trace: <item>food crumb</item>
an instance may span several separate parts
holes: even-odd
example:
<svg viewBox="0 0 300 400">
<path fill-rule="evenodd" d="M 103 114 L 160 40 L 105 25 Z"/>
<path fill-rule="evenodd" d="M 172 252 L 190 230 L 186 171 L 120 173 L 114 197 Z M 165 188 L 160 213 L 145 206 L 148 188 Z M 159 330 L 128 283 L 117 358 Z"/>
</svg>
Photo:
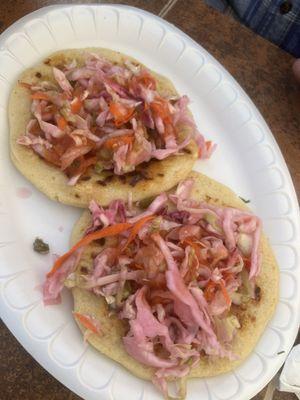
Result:
<svg viewBox="0 0 300 400">
<path fill-rule="evenodd" d="M 247 204 L 250 203 L 250 199 L 244 199 L 243 197 L 239 196 L 242 201 Z"/>
<path fill-rule="evenodd" d="M 48 254 L 49 252 L 49 245 L 46 243 L 41 239 L 40 238 L 36 238 L 33 243 L 33 250 L 38 253 L 43 254 Z"/>
</svg>

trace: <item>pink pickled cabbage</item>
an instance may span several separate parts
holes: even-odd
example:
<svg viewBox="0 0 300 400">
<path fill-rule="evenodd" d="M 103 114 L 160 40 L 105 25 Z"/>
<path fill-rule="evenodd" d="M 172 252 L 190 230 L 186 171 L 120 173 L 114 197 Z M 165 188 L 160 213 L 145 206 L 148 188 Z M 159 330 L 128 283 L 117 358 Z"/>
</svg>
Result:
<svg viewBox="0 0 300 400">
<path fill-rule="evenodd" d="M 216 147 L 210 141 L 206 141 L 198 131 L 188 108 L 189 99 L 186 95 L 176 99 L 158 93 L 156 78 L 145 67 L 135 66 L 125 60 L 124 65 L 115 65 L 108 60 L 92 53 L 87 55 L 83 66 L 79 67 L 75 61 L 66 65 L 52 68 L 55 83 L 46 81 L 34 85 L 23 82 L 20 83 L 29 90 L 33 100 L 31 105 L 32 117 L 27 126 L 25 132 L 18 140 L 18 144 L 29 147 L 41 157 L 62 170 L 69 178 L 68 185 L 74 185 L 98 163 L 102 169 L 112 169 L 115 174 L 122 175 L 134 170 L 139 164 L 155 159 L 162 160 L 174 154 L 183 154 L 182 150 L 194 139 L 199 146 L 199 158 L 208 158 Z M 184 128 L 186 136 L 183 140 L 181 133 Z"/>
<path fill-rule="evenodd" d="M 116 200 L 107 207 L 100 206 L 93 200 L 90 205 L 92 222 L 86 233 L 90 233 L 115 224 L 130 222 L 132 227 L 145 221 L 136 232 L 129 245 L 125 245 L 133 227 L 119 235 L 117 240 L 98 251 L 88 272 L 82 275 L 76 284 L 104 298 L 110 309 L 118 318 L 127 322 L 129 328 L 123 339 L 124 346 L 129 355 L 143 364 L 154 368 L 154 383 L 167 393 L 167 380 L 171 378 L 182 379 L 197 364 L 203 355 L 236 359 L 237 355 L 232 353 L 231 344 L 240 326 L 238 319 L 231 311 L 231 304 L 238 304 L 243 297 L 249 298 L 249 286 L 254 294 L 255 280 L 260 271 L 261 255 L 259 247 L 261 231 L 261 222 L 256 216 L 249 212 L 192 200 L 191 195 L 194 183 L 193 179 L 187 179 L 179 184 L 174 194 L 163 193 L 155 198 L 143 212 L 132 204 L 128 207 L 123 201 Z M 67 259 L 59 270 L 47 280 L 44 286 L 45 303 L 57 302 L 64 280 L 72 276 L 81 254 L 76 252 Z"/>
</svg>

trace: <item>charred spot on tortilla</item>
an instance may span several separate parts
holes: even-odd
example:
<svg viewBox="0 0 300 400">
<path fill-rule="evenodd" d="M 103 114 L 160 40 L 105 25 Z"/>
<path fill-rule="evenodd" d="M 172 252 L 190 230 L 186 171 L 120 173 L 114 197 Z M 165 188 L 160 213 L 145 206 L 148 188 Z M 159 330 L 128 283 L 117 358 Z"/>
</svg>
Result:
<svg viewBox="0 0 300 400">
<path fill-rule="evenodd" d="M 124 184 L 125 182 L 126 184 L 126 176 L 124 175 L 117 175 L 117 179 Z"/>
<path fill-rule="evenodd" d="M 75 197 L 79 199 L 80 199 L 80 195 L 77 193 L 75 193 Z"/>
<path fill-rule="evenodd" d="M 129 175 L 129 182 L 128 182 L 130 186 L 134 187 L 134 186 L 141 181 L 149 180 L 152 178 L 149 178 L 147 172 L 142 170 L 137 170 L 133 172 L 127 175 Z"/>
<path fill-rule="evenodd" d="M 40 79 L 41 77 L 42 79 L 42 74 L 40 72 L 36 72 L 35 76 Z"/>
<path fill-rule="evenodd" d="M 262 293 L 261 294 L 261 289 L 257 284 L 255 287 L 255 299 L 258 303 L 261 299 Z"/>
<path fill-rule="evenodd" d="M 107 184 L 112 182 L 115 178 L 115 176 L 113 175 L 108 175 L 104 180 L 105 183 Z"/>
<path fill-rule="evenodd" d="M 91 179 L 91 176 L 84 176 L 80 179 L 83 181 L 87 181 Z"/>
<path fill-rule="evenodd" d="M 107 186 L 107 183 L 105 181 L 101 180 L 97 180 L 96 183 L 102 186 Z"/>
</svg>

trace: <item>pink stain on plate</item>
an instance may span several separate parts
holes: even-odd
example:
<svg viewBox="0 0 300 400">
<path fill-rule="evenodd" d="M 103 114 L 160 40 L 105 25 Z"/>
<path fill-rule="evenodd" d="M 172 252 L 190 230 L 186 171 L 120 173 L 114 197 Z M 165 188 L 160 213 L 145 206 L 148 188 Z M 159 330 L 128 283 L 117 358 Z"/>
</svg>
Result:
<svg viewBox="0 0 300 400">
<path fill-rule="evenodd" d="M 18 189 L 17 187 L 16 194 L 17 196 L 22 199 L 26 199 L 30 197 L 31 197 L 32 193 L 31 189 L 24 187 L 19 187 Z"/>
<path fill-rule="evenodd" d="M 63 226 L 59 226 L 58 228 L 59 232 L 63 232 L 64 231 L 64 227 Z"/>
</svg>

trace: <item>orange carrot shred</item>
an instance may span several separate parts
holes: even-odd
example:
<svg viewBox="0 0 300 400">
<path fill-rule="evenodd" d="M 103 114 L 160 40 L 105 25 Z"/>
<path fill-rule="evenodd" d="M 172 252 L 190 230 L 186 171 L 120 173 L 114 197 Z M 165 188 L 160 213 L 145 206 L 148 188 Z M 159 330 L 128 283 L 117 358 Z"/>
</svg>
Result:
<svg viewBox="0 0 300 400">
<path fill-rule="evenodd" d="M 102 229 L 99 231 L 93 232 L 87 235 L 78 242 L 67 252 L 56 260 L 52 269 L 48 272 L 47 277 L 51 277 L 62 265 L 66 261 L 68 257 L 81 247 L 87 245 L 93 241 L 100 239 L 105 237 L 112 236 L 119 234 L 129 229 L 133 225 L 129 223 L 119 223 Z"/>
<path fill-rule="evenodd" d="M 226 288 L 223 282 L 221 281 L 219 284 L 221 288 L 221 290 L 227 304 L 230 305 L 231 305 L 231 300 L 228 293 Z"/>
<path fill-rule="evenodd" d="M 82 106 L 82 101 L 77 97 L 76 97 L 72 100 L 71 105 L 71 112 L 74 114 L 78 114 Z"/>
<path fill-rule="evenodd" d="M 169 109 L 167 101 L 161 97 L 157 97 L 154 101 L 150 103 L 150 107 L 152 111 L 153 112 L 161 118 L 165 124 L 171 124 L 172 122 L 171 114 Z"/>
<path fill-rule="evenodd" d="M 105 141 L 104 146 L 105 147 L 109 149 L 113 149 L 113 150 L 118 148 L 122 145 L 127 144 L 129 145 L 133 143 L 134 140 L 134 136 L 132 135 L 125 135 L 121 136 L 113 137 Z"/>
<path fill-rule="evenodd" d="M 49 95 L 48 97 L 47 93 L 36 91 L 38 92 L 36 92 L 32 94 L 31 95 L 31 99 L 36 100 L 44 100 L 49 101 Z"/>
<path fill-rule="evenodd" d="M 204 291 L 204 296 L 207 301 L 211 301 L 214 297 L 215 293 L 216 283 L 212 281 L 209 281 L 209 282 L 205 288 Z"/>
<path fill-rule="evenodd" d="M 231 305 L 231 300 L 226 288 L 223 282 L 221 281 L 217 283 L 213 281 L 209 281 L 204 291 L 204 296 L 208 302 L 214 299 L 216 286 L 219 286 L 221 289 L 223 295 L 227 304 L 230 305 Z"/>
<path fill-rule="evenodd" d="M 128 246 L 134 239 L 142 227 L 148 222 L 154 219 L 157 216 L 151 215 L 147 215 L 149 216 L 146 216 L 137 221 L 133 226 L 129 236 L 126 242 L 121 251 L 124 251 Z"/>
<path fill-rule="evenodd" d="M 93 323 L 89 317 L 83 314 L 76 312 L 73 313 L 73 314 L 80 323 L 87 329 L 96 334 L 99 334 L 99 328 L 94 324 Z"/>
<path fill-rule="evenodd" d="M 63 264 L 68 258 L 71 255 L 78 249 L 83 246 L 85 246 L 94 241 L 105 237 L 114 236 L 124 232 L 132 227 L 132 230 L 126 242 L 121 251 L 123 251 L 131 242 L 135 237 L 140 229 L 144 226 L 145 223 L 155 218 L 154 214 L 139 219 L 135 224 L 128 223 L 121 223 L 109 226 L 102 229 L 98 231 L 90 233 L 77 242 L 71 249 L 56 260 L 51 270 L 47 273 L 47 277 L 51 277 Z"/>
<path fill-rule="evenodd" d="M 198 245 L 190 239 L 188 238 L 186 238 L 182 241 L 185 243 L 186 243 L 191 246 L 194 250 L 197 257 L 199 261 L 203 259 L 203 257 L 201 255 L 200 250 Z"/>
<path fill-rule="evenodd" d="M 62 116 L 61 115 L 57 117 L 57 124 L 59 129 L 63 131 L 64 131 L 65 127 L 66 129 L 67 123 L 66 119 Z"/>
<path fill-rule="evenodd" d="M 134 107 L 127 107 L 124 105 L 120 103 L 112 102 L 110 105 L 109 109 L 115 120 L 115 125 L 118 127 L 124 124 L 129 121 L 132 117 L 134 112 Z"/>
</svg>

